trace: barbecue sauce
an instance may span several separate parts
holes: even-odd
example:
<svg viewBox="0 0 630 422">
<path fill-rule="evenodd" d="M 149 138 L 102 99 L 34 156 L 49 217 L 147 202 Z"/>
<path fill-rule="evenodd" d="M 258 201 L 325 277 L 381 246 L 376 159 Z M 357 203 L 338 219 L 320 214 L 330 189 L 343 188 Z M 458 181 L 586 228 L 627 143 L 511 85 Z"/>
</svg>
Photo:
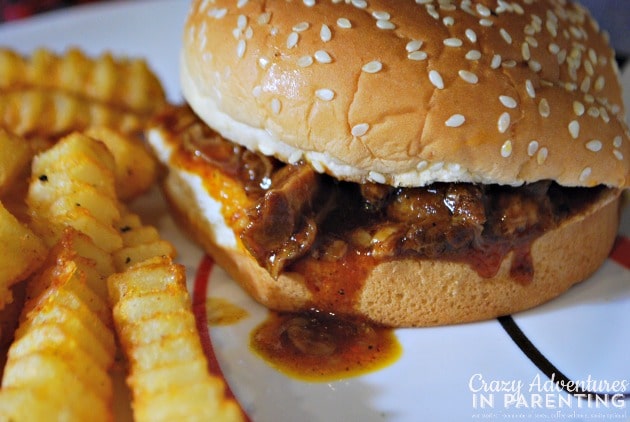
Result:
<svg viewBox="0 0 630 422">
<path fill-rule="evenodd" d="M 387 328 L 379 327 L 362 320 L 319 312 L 313 311 L 304 313 L 284 313 L 270 312 L 266 320 L 253 331 L 250 338 L 250 347 L 254 352 L 279 371 L 293 378 L 314 382 L 327 382 L 362 375 L 385 367 L 396 361 L 401 355 L 402 349 L 392 330 Z"/>
</svg>

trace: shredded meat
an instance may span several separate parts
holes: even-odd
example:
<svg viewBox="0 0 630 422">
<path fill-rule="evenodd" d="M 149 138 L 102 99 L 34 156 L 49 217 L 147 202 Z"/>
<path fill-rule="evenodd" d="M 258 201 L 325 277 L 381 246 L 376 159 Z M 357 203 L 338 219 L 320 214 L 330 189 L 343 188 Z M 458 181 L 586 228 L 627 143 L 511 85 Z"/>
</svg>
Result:
<svg viewBox="0 0 630 422">
<path fill-rule="evenodd" d="M 566 216 L 578 211 L 596 197 L 604 188 L 565 188 L 546 180 L 517 188 L 493 185 L 478 185 L 462 183 L 436 184 L 421 188 L 399 188 L 373 183 L 358 184 L 337 181 L 329 176 L 318 174 L 307 164 L 288 165 L 228 142 L 191 116 L 189 111 L 180 109 L 174 129 L 182 135 L 184 149 L 198 159 L 206 161 L 218 170 L 240 180 L 246 192 L 256 205 L 247 211 L 247 224 L 240 236 L 246 248 L 274 277 L 307 256 L 317 260 L 335 261 L 350 253 L 368 255 L 381 260 L 408 257 L 457 260 L 464 260 L 475 266 L 480 274 L 490 277 L 498 267 L 504 255 L 511 250 L 520 251 L 522 268 L 528 269 L 526 246 L 546 230 L 555 226 Z"/>
<path fill-rule="evenodd" d="M 282 167 L 272 178 L 271 187 L 264 195 L 256 206 L 248 214 L 250 221 L 241 237 L 245 245 L 253 256 L 276 278 L 286 263 L 303 255 L 314 242 L 317 231 L 317 226 L 313 217 L 314 209 L 314 201 L 321 189 L 320 177 L 310 166 L 304 165 Z"/>
</svg>

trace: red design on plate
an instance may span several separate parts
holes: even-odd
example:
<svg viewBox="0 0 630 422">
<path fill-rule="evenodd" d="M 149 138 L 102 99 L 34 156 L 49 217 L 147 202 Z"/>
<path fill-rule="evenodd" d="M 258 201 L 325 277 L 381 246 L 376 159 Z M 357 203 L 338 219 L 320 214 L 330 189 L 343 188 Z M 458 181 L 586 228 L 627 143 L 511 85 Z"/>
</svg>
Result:
<svg viewBox="0 0 630 422">
<path fill-rule="evenodd" d="M 610 258 L 627 269 L 630 269 L 630 238 L 623 236 L 619 236 L 616 240 L 611 253 Z"/>
<path fill-rule="evenodd" d="M 198 266 L 194 281 L 192 299 L 192 307 L 196 322 L 196 327 L 200 338 L 201 344 L 207 359 L 209 371 L 223 380 L 226 387 L 225 396 L 232 399 L 239 405 L 246 420 L 250 420 L 232 391 L 221 369 L 214 351 L 207 321 L 206 305 L 207 291 L 214 262 L 209 256 L 205 255 L 202 259 Z"/>
</svg>

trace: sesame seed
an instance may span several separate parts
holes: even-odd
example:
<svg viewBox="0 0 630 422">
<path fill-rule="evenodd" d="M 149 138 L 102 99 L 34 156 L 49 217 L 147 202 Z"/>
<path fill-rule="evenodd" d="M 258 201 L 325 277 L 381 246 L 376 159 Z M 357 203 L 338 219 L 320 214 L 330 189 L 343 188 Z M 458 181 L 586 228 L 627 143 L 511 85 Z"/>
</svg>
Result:
<svg viewBox="0 0 630 422">
<path fill-rule="evenodd" d="M 585 167 L 580 174 L 579 179 L 580 182 L 585 182 L 590 176 L 592 172 L 592 169 L 589 167 Z"/>
<path fill-rule="evenodd" d="M 499 132 L 501 133 L 505 133 L 509 127 L 510 125 L 511 117 L 509 113 L 505 112 L 500 115 L 500 116 L 497 122 Z"/>
<path fill-rule="evenodd" d="M 578 116 L 582 116 L 583 115 L 585 111 L 585 107 L 584 106 L 581 102 L 577 101 L 574 101 L 573 104 L 573 109 L 574 113 Z"/>
<path fill-rule="evenodd" d="M 623 160 L 623 155 L 619 150 L 615 149 L 614 151 L 613 149 L 613 154 L 619 161 Z"/>
<path fill-rule="evenodd" d="M 301 56 L 297 61 L 297 65 L 301 67 L 307 67 L 313 64 L 313 58 L 310 56 Z"/>
<path fill-rule="evenodd" d="M 288 37 L 287 40 L 286 45 L 288 49 L 294 48 L 297 44 L 299 39 L 299 36 L 297 32 L 291 32 Z"/>
<path fill-rule="evenodd" d="M 537 163 L 540 165 L 544 164 L 547 159 L 548 155 L 548 149 L 545 147 L 544 147 L 540 149 L 537 154 Z"/>
<path fill-rule="evenodd" d="M 460 70 L 458 73 L 461 78 L 462 79 L 467 82 L 471 84 L 476 84 L 478 81 L 478 76 L 475 74 L 469 71 L 464 70 Z"/>
<path fill-rule="evenodd" d="M 610 119 L 609 115 L 606 109 L 602 106 L 601 108 L 600 106 L 600 115 L 605 123 L 607 123 L 611 120 Z"/>
<path fill-rule="evenodd" d="M 475 43 L 477 40 L 477 36 L 474 30 L 473 30 L 469 28 L 467 30 L 466 28 L 465 34 L 466 36 L 470 41 L 471 42 Z"/>
<path fill-rule="evenodd" d="M 451 38 L 448 38 L 443 41 L 443 43 L 445 46 L 452 47 L 460 47 L 464 44 L 463 43 L 459 38 L 453 38 L 455 37 Z"/>
<path fill-rule="evenodd" d="M 376 25 L 379 29 L 388 30 L 392 30 L 396 28 L 395 24 L 388 20 L 380 19 L 376 21 Z"/>
<path fill-rule="evenodd" d="M 585 93 L 589 91 L 591 86 L 591 78 L 588 76 L 586 76 L 583 80 L 580 86 L 580 90 Z"/>
<path fill-rule="evenodd" d="M 498 97 L 500 101 L 505 107 L 513 109 L 517 107 L 517 103 L 515 99 L 512 97 L 506 95 L 502 95 Z"/>
<path fill-rule="evenodd" d="M 371 61 L 366 64 L 362 67 L 362 71 L 363 71 L 367 73 L 377 73 L 381 71 L 383 66 L 381 62 L 379 61 Z"/>
<path fill-rule="evenodd" d="M 315 0 L 303 0 L 303 4 L 304 2 L 305 6 L 310 7 L 314 6 L 316 2 Z"/>
<path fill-rule="evenodd" d="M 459 127 L 464 124 L 465 120 L 465 116 L 464 116 L 460 114 L 455 114 L 451 116 L 446 120 L 445 125 L 448 127 Z"/>
<path fill-rule="evenodd" d="M 369 124 L 365 123 L 361 123 L 354 126 L 351 130 L 351 134 L 355 137 L 359 137 L 365 135 L 369 129 Z"/>
<path fill-rule="evenodd" d="M 245 40 L 242 40 L 242 39 L 238 41 L 237 45 L 236 54 L 237 52 L 237 57 L 241 58 L 244 56 L 246 49 L 246 44 Z"/>
<path fill-rule="evenodd" d="M 356 7 L 361 9 L 365 9 L 367 6 L 368 5 L 366 1 L 364 0 L 352 0 L 352 5 Z"/>
<path fill-rule="evenodd" d="M 267 58 L 263 56 L 262 56 L 258 59 L 258 63 L 259 65 L 262 69 L 266 69 L 270 62 L 271 61 Z"/>
<path fill-rule="evenodd" d="M 275 98 L 274 97 L 271 101 L 271 109 L 274 114 L 279 114 L 281 107 L 281 103 L 279 99 Z"/>
<path fill-rule="evenodd" d="M 350 21 L 346 18 L 339 18 L 337 21 L 337 26 L 344 29 L 348 29 L 352 27 L 352 25 Z"/>
<path fill-rule="evenodd" d="M 613 146 L 616 148 L 620 148 L 622 144 L 622 137 L 620 136 L 616 136 L 613 140 Z"/>
<path fill-rule="evenodd" d="M 386 181 L 386 179 L 384 175 L 380 173 L 374 171 L 370 171 L 368 174 L 368 178 L 374 182 L 384 184 Z"/>
<path fill-rule="evenodd" d="M 293 31 L 298 32 L 302 32 L 307 30 L 310 26 L 311 25 L 307 22 L 301 22 L 293 26 Z"/>
<path fill-rule="evenodd" d="M 587 113 L 590 116 L 594 118 L 596 118 L 600 116 L 599 108 L 592 106 L 588 108 Z"/>
<path fill-rule="evenodd" d="M 539 143 L 535 140 L 532 140 L 528 145 L 528 147 L 527 152 L 530 157 L 533 157 L 536 152 L 537 152 L 539 147 Z"/>
<path fill-rule="evenodd" d="M 454 18 L 451 16 L 446 16 L 448 17 L 444 17 L 442 21 L 445 26 L 453 26 L 455 22 Z"/>
<path fill-rule="evenodd" d="M 443 89 L 444 87 L 444 83 L 442 77 L 439 72 L 435 71 L 436 70 L 431 70 L 429 73 L 429 79 L 432 84 L 437 88 L 439 89 Z"/>
<path fill-rule="evenodd" d="M 314 54 L 315 59 L 318 63 L 327 64 L 332 62 L 332 59 L 330 55 L 326 51 L 322 50 L 317 50 Z"/>
<path fill-rule="evenodd" d="M 237 19 L 237 28 L 241 30 L 243 30 L 247 25 L 247 17 L 244 15 L 239 15 Z"/>
<path fill-rule="evenodd" d="M 260 97 L 260 96 L 262 92 L 262 88 L 259 84 L 252 89 L 252 95 L 256 98 Z"/>
<path fill-rule="evenodd" d="M 499 54 L 495 54 L 492 59 L 491 63 L 491 67 L 492 69 L 496 69 L 499 67 L 500 67 L 502 59 L 500 55 Z"/>
<path fill-rule="evenodd" d="M 570 134 L 573 139 L 577 139 L 579 137 L 580 129 L 580 125 L 578 121 L 574 120 L 569 123 L 568 128 Z"/>
<path fill-rule="evenodd" d="M 540 72 L 542 68 L 540 62 L 534 60 L 530 60 L 528 63 L 529 68 L 533 71 L 536 72 Z"/>
<path fill-rule="evenodd" d="M 512 153 L 512 144 L 511 140 L 508 140 L 504 142 L 501 148 L 501 156 L 505 158 L 509 157 Z"/>
<path fill-rule="evenodd" d="M 525 39 L 529 46 L 536 48 L 538 47 L 538 42 L 535 38 L 531 36 L 527 36 Z"/>
<path fill-rule="evenodd" d="M 392 17 L 391 16 L 388 12 L 384 11 L 373 11 L 372 14 L 373 17 L 378 20 L 388 20 Z"/>
<path fill-rule="evenodd" d="M 492 26 L 493 24 L 492 20 L 485 18 L 483 18 L 479 20 L 479 23 L 481 26 L 488 27 Z"/>
<path fill-rule="evenodd" d="M 512 44 L 512 38 L 510 34 L 503 28 L 501 28 L 499 32 L 502 37 L 507 44 Z"/>
<path fill-rule="evenodd" d="M 527 95 L 531 98 L 535 98 L 536 97 L 536 93 L 532 82 L 528 79 L 525 83 Z"/>
<path fill-rule="evenodd" d="M 326 24 L 322 24 L 322 26 L 320 30 L 320 37 L 323 42 L 328 42 L 332 39 L 332 34 L 330 29 Z"/>
<path fill-rule="evenodd" d="M 422 51 L 415 51 L 408 54 L 408 59 L 418 61 L 424 60 L 428 57 L 427 53 L 426 53 Z"/>
<path fill-rule="evenodd" d="M 419 40 L 412 40 L 407 43 L 405 47 L 407 52 L 411 53 L 412 52 L 419 50 L 422 46 L 423 45 L 423 41 Z"/>
<path fill-rule="evenodd" d="M 543 117 L 549 117 L 550 113 L 550 107 L 548 101 L 544 98 L 540 100 L 538 107 L 539 114 Z"/>
<path fill-rule="evenodd" d="M 248 2 L 248 0 L 238 0 L 237 4 L 237 8 L 241 8 L 245 6 Z"/>
<path fill-rule="evenodd" d="M 428 14 L 435 19 L 438 20 L 440 16 L 438 12 L 434 9 L 433 5 L 429 4 L 428 3 L 425 7 Z"/>
<path fill-rule="evenodd" d="M 594 85 L 594 88 L 596 91 L 600 91 L 604 88 L 605 84 L 605 79 L 604 77 L 600 75 L 597 79 Z"/>
<path fill-rule="evenodd" d="M 531 53 L 529 48 L 529 44 L 528 44 L 524 42 L 521 46 L 521 54 L 524 60 L 527 61 L 531 59 Z"/>
<path fill-rule="evenodd" d="M 487 7 L 480 3 L 478 3 L 475 8 L 477 12 L 480 16 L 487 17 L 491 16 L 491 10 Z"/>
<path fill-rule="evenodd" d="M 586 149 L 593 152 L 599 152 L 602 148 L 603 146 L 601 141 L 596 139 L 595 139 L 588 141 L 585 145 Z"/>
<path fill-rule="evenodd" d="M 479 60 L 481 57 L 481 53 L 477 50 L 472 50 L 468 51 L 465 57 L 467 60 L 476 61 L 474 60 Z"/>
<path fill-rule="evenodd" d="M 246 39 L 250 40 L 253 36 L 253 28 L 250 26 L 249 25 L 246 29 L 244 34 Z"/>
<path fill-rule="evenodd" d="M 425 160 L 423 160 L 418 163 L 416 167 L 417 169 L 417 170 L 421 171 L 427 168 L 428 166 L 428 162 Z"/>
<path fill-rule="evenodd" d="M 517 64 L 515 60 L 505 60 L 501 65 L 506 68 L 514 68 L 516 65 Z"/>
<path fill-rule="evenodd" d="M 586 72 L 589 76 L 593 76 L 594 74 L 594 70 L 593 66 L 591 62 L 587 60 L 585 60 L 584 62 L 583 60 L 583 65 Z"/>
<path fill-rule="evenodd" d="M 208 16 L 216 19 L 220 19 L 224 18 L 227 14 L 228 11 L 227 8 L 215 8 L 208 11 Z"/>
<path fill-rule="evenodd" d="M 559 53 L 560 49 L 560 48 L 557 44 L 553 43 L 550 43 L 548 47 L 548 51 L 553 54 L 556 55 Z"/>
<path fill-rule="evenodd" d="M 333 93 L 335 92 L 330 89 L 325 88 L 321 89 L 318 89 L 315 93 L 317 98 L 324 101 L 330 101 L 334 98 L 335 94 Z"/>
<path fill-rule="evenodd" d="M 257 20 L 257 21 L 260 25 L 264 25 L 269 23 L 271 18 L 271 13 L 269 12 L 265 12 L 261 14 L 260 14 Z"/>
</svg>

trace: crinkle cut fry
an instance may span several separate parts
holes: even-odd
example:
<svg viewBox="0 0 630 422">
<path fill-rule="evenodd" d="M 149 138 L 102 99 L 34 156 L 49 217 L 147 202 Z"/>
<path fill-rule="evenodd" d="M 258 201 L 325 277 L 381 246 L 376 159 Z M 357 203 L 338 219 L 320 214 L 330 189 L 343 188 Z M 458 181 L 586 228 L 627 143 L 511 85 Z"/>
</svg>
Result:
<svg viewBox="0 0 630 422">
<path fill-rule="evenodd" d="M 42 48 L 36 50 L 29 56 L 23 56 L 13 50 L 6 48 L 0 48 L 0 92 L 18 89 L 42 88 L 48 90 L 56 90 L 82 98 L 139 114 L 152 114 L 166 104 L 165 93 L 159 80 L 143 59 L 115 57 L 110 53 L 104 53 L 97 57 L 89 57 L 79 49 L 73 47 L 62 54 L 56 54 L 50 50 Z"/>
<path fill-rule="evenodd" d="M 120 341 L 130 366 L 130 374 L 127 381 L 132 392 L 132 407 L 136 421 L 148 421 L 169 420 L 194 416 L 200 420 L 234 421 L 243 419 L 243 415 L 235 402 L 225 396 L 225 386 L 222 380 L 208 372 L 206 359 L 196 330 L 192 309 L 185 281 L 185 270 L 183 266 L 173 263 L 170 257 L 154 257 L 132 266 L 123 272 L 112 275 L 108 280 L 110 299 L 113 308 L 114 322 Z M 153 340 L 147 341 L 135 333 L 142 332 L 144 324 L 151 324 Z M 177 369 L 189 365 L 204 369 L 194 372 Z M 178 322 L 176 335 L 171 332 L 174 319 Z"/>
</svg>

